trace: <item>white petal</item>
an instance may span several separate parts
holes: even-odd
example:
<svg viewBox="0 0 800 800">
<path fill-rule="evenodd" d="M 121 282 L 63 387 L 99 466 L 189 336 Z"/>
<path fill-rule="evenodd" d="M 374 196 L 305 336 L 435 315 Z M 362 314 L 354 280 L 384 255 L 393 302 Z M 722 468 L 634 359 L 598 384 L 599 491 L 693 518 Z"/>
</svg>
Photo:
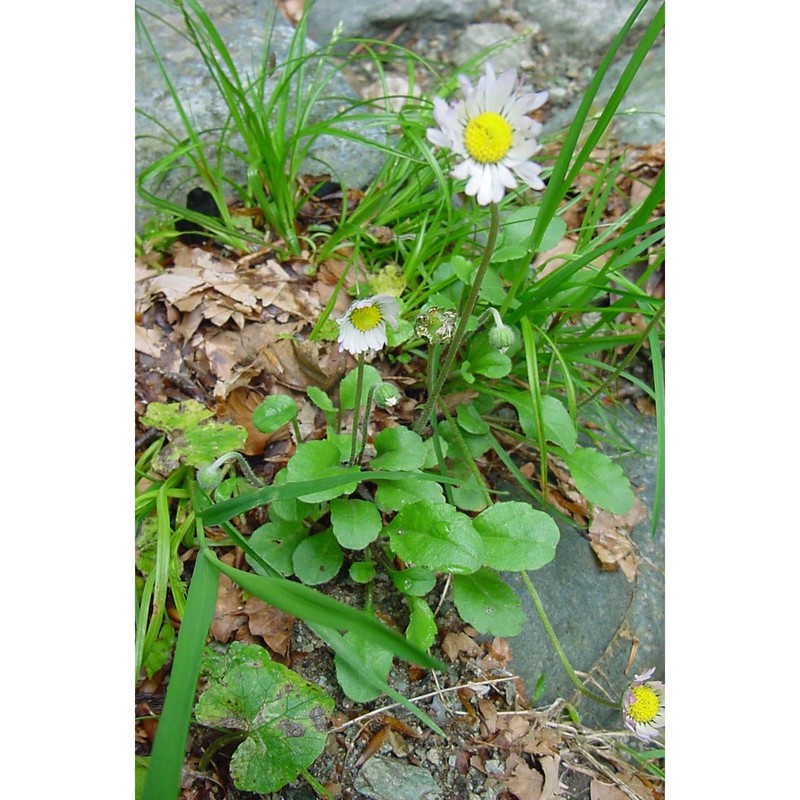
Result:
<svg viewBox="0 0 800 800">
<path fill-rule="evenodd" d="M 432 143 L 440 147 L 449 148 L 451 147 L 451 138 L 438 128 L 428 128 L 426 131 L 426 138 Z"/>
<path fill-rule="evenodd" d="M 495 170 L 489 165 L 484 165 L 478 191 L 476 198 L 479 205 L 487 205 L 491 202 L 496 202 L 503 197 L 503 189 Z M 497 196 L 499 189 L 499 198 Z"/>
<path fill-rule="evenodd" d="M 537 109 L 544 105 L 547 101 L 549 97 L 549 94 L 547 90 L 536 93 L 535 98 L 535 103 L 530 110 L 532 111 Z"/>
<path fill-rule="evenodd" d="M 518 184 L 511 171 L 501 163 L 495 165 L 499 179 L 503 186 L 509 189 L 515 189 Z"/>
<path fill-rule="evenodd" d="M 434 105 L 433 115 L 434 119 L 440 127 L 444 128 L 452 114 L 452 110 L 444 100 L 440 97 L 435 97 L 433 101 Z"/>
<path fill-rule="evenodd" d="M 502 73 L 495 83 L 493 92 L 491 97 L 487 96 L 487 110 L 494 111 L 499 113 L 504 107 L 512 96 L 513 91 L 516 81 L 516 71 L 512 68 Z"/>
<path fill-rule="evenodd" d="M 539 176 L 541 170 L 541 166 L 534 162 L 527 161 L 515 166 L 513 170 L 527 185 L 534 189 L 541 190 L 545 188 L 545 184 Z"/>
<path fill-rule="evenodd" d="M 450 174 L 455 178 L 460 180 L 465 179 L 471 175 L 473 171 L 473 166 L 471 160 L 466 160 L 461 162 L 452 169 Z"/>
<path fill-rule="evenodd" d="M 509 165 L 526 161 L 541 148 L 536 141 L 532 140 L 521 140 L 509 149 L 504 158 L 505 163 Z"/>
<path fill-rule="evenodd" d="M 397 327 L 397 320 L 399 312 L 399 305 L 396 299 L 390 295 L 378 295 L 371 299 L 379 306 L 382 318 L 388 322 L 393 327 Z"/>
<path fill-rule="evenodd" d="M 465 187 L 465 193 L 469 196 L 475 196 L 478 192 L 482 182 L 483 174 L 483 166 L 472 162 L 470 172 L 470 177 Z"/>
</svg>

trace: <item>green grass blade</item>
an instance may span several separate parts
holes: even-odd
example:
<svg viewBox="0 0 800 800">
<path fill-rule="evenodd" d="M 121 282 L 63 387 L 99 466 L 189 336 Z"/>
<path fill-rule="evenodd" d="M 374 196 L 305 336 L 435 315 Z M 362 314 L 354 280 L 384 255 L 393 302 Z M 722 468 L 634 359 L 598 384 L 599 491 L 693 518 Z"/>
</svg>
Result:
<svg viewBox="0 0 800 800">
<path fill-rule="evenodd" d="M 305 621 L 340 630 L 354 630 L 374 640 L 385 649 L 408 661 L 429 668 L 443 670 L 447 668 L 439 661 L 413 645 L 400 635 L 385 626 L 372 616 L 329 597 L 310 587 L 282 578 L 270 578 L 230 567 L 222 562 L 211 552 L 206 549 L 205 554 L 214 566 L 247 592 L 282 610 Z"/>
<path fill-rule="evenodd" d="M 536 425 L 537 439 L 540 455 L 540 468 L 542 495 L 544 502 L 547 503 L 547 444 L 542 411 L 541 388 L 539 382 L 537 356 L 532 327 L 528 319 L 523 317 L 521 321 L 521 325 L 525 354 L 529 390 L 533 407 Z"/>
<path fill-rule="evenodd" d="M 580 171 L 590 151 L 584 153 L 585 147 L 574 162 L 568 180 L 567 175 L 571 160 L 578 143 L 584 124 L 603 79 L 612 63 L 617 51 L 626 37 L 633 24 L 649 0 L 640 0 L 609 47 L 585 93 L 566 135 L 551 173 L 541 201 L 540 208 L 532 231 L 529 252 L 533 253 L 537 251 L 547 226 L 556 214 L 560 203 L 570 187 L 575 174 Z M 504 316 L 511 306 L 527 275 L 529 259 L 526 259 L 514 278 L 499 312 Z M 596 123 L 594 131 L 603 132 Z"/>
<path fill-rule="evenodd" d="M 253 508 L 265 505 L 280 499 L 291 499 L 352 483 L 356 480 L 366 481 L 395 480 L 403 480 L 409 477 L 408 472 L 370 471 L 350 471 L 340 476 L 336 475 L 311 481 L 288 483 L 278 486 L 268 486 L 219 503 L 201 512 L 203 523 L 207 526 L 217 525 Z M 458 485 L 461 481 L 444 476 L 425 473 L 414 473 L 414 477 L 421 480 L 427 480 Z"/>
<path fill-rule="evenodd" d="M 665 489 L 665 430 L 664 409 L 665 403 L 664 370 L 658 331 L 655 327 L 649 334 L 649 338 L 655 395 L 657 435 L 658 454 L 651 524 L 651 535 L 655 535 L 663 502 Z"/>
<path fill-rule="evenodd" d="M 185 747 L 204 647 L 216 605 L 218 575 L 206 558 L 197 558 L 188 594 L 185 613 L 178 636 L 173 664 L 165 701 L 151 755 L 142 800 L 172 800 L 178 796 Z"/>
<path fill-rule="evenodd" d="M 583 165 L 609 125 L 632 81 L 654 42 L 664 26 L 665 18 L 665 9 L 663 3 L 651 21 L 619 79 L 601 114 L 585 142 L 572 167 L 566 180 L 568 185 L 572 184 Z M 637 16 L 648 0 L 644 0 L 635 12 Z M 625 27 L 631 26 L 635 18 L 633 12 Z M 627 32 L 624 26 L 623 31 Z"/>
<path fill-rule="evenodd" d="M 438 734 L 446 738 L 445 732 L 425 713 L 398 691 L 366 670 L 361 660 L 348 643 L 336 630 L 318 625 L 310 625 L 310 629 L 325 642 L 352 668 L 360 675 L 363 680 L 386 694 L 407 709 L 422 722 Z"/>
</svg>

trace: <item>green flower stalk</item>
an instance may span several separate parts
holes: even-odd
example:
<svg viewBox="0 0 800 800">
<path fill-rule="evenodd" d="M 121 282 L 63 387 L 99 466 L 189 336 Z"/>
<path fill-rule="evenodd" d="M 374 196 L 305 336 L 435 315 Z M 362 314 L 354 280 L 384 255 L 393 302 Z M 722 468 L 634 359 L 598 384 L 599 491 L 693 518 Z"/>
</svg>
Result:
<svg viewBox="0 0 800 800">
<path fill-rule="evenodd" d="M 422 413 L 412 429 L 417 433 L 421 433 L 435 408 L 437 400 L 448 377 L 460 345 L 465 335 L 471 314 L 476 305 L 480 289 L 487 271 L 496 242 L 499 228 L 499 212 L 496 203 L 491 203 L 489 207 L 490 213 L 490 225 L 485 249 L 476 273 L 466 302 L 460 312 L 457 327 L 446 353 L 444 363 L 438 374 L 432 391 L 429 395 Z"/>
<path fill-rule="evenodd" d="M 389 295 L 378 295 L 357 300 L 350 305 L 344 316 L 337 320 L 339 327 L 338 341 L 341 352 L 348 352 L 358 357 L 357 382 L 352 427 L 352 436 L 349 462 L 350 466 L 355 462 L 358 448 L 359 421 L 363 387 L 364 363 L 364 353 L 370 350 L 381 350 L 387 343 L 386 325 L 396 328 L 399 314 L 399 305 L 396 299 Z M 368 417 L 370 410 L 368 401 L 366 417 Z"/>
<path fill-rule="evenodd" d="M 222 455 L 213 462 L 202 466 L 197 469 L 196 476 L 197 484 L 207 493 L 214 491 L 223 480 L 227 463 L 233 460 L 238 462 L 247 481 L 256 488 L 260 488 L 264 485 L 256 476 L 243 456 L 237 452 L 230 452 Z"/>
</svg>

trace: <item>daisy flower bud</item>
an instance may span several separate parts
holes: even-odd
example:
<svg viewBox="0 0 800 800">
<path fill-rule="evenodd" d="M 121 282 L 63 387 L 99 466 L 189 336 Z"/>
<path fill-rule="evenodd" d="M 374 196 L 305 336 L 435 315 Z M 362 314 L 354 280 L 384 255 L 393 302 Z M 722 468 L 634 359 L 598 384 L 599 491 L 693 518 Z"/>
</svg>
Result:
<svg viewBox="0 0 800 800">
<path fill-rule="evenodd" d="M 489 340 L 492 347 L 502 353 L 504 353 L 514 343 L 516 336 L 514 329 L 504 324 L 499 314 L 495 309 L 490 307 L 489 310 L 493 315 L 495 322 L 495 326 L 489 332 Z"/>
<path fill-rule="evenodd" d="M 377 388 L 374 396 L 377 406 L 384 409 L 391 409 L 398 403 L 402 395 L 396 386 L 390 382 L 382 382 Z"/>
<path fill-rule="evenodd" d="M 356 356 L 370 349 L 378 351 L 387 344 L 386 327 L 387 322 L 394 329 L 398 324 L 399 304 L 394 297 L 384 294 L 358 300 L 351 304 L 344 316 L 337 320 L 339 327 L 338 340 L 340 349 Z"/>
<path fill-rule="evenodd" d="M 458 77 L 465 98 L 448 105 L 441 97 L 434 98 L 433 117 L 438 127 L 428 128 L 426 134 L 429 141 L 452 152 L 461 160 L 450 173 L 457 179 L 467 179 L 465 194 L 476 197 L 478 204 L 498 203 L 503 197 L 506 189 L 516 189 L 518 178 L 533 189 L 542 190 L 546 187 L 540 176 L 541 166 L 529 159 L 541 149 L 536 138 L 541 131 L 542 125 L 526 115 L 542 106 L 548 99 L 548 92 L 525 92 L 517 82 L 516 70 L 510 68 L 498 77 L 488 63 L 475 88 L 465 76 Z"/>
</svg>

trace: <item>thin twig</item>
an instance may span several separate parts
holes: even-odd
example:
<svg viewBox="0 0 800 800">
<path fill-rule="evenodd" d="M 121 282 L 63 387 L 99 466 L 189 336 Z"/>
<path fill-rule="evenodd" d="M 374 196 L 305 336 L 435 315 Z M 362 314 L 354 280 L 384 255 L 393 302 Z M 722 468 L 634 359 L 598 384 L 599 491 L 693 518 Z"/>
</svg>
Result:
<svg viewBox="0 0 800 800">
<path fill-rule="evenodd" d="M 475 682 L 471 682 L 441 689 L 411 698 L 408 698 L 409 702 L 414 703 L 447 693 L 451 693 L 463 689 L 471 689 L 487 685 L 492 685 L 517 679 L 518 675 L 511 676 Z M 384 713 L 402 705 L 401 703 L 394 703 L 366 713 L 332 729 L 332 732 L 339 732 L 352 725 L 358 724 L 364 720 Z"/>
</svg>

